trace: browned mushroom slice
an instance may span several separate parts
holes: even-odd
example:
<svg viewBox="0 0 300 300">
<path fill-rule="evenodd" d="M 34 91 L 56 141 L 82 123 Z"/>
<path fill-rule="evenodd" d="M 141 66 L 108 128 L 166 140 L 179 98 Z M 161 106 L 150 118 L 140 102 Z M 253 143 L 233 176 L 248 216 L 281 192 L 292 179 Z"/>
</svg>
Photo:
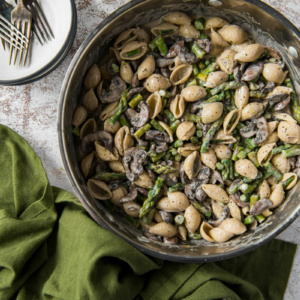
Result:
<svg viewBox="0 0 300 300">
<path fill-rule="evenodd" d="M 259 200 L 253 204 L 250 210 L 250 214 L 253 216 L 258 215 L 262 213 L 266 210 L 272 207 L 273 206 L 273 202 L 270 200 L 266 198 L 262 198 L 264 199 Z"/>
<path fill-rule="evenodd" d="M 267 140 L 268 136 L 269 136 L 268 125 L 268 124 L 265 118 L 264 117 L 260 117 L 260 118 L 254 120 L 255 123 L 258 129 L 255 140 L 254 138 L 253 141 L 253 143 L 258 144 L 260 144 Z"/>
<path fill-rule="evenodd" d="M 105 148 L 112 152 L 113 137 L 109 132 L 101 130 L 102 131 L 97 131 L 97 132 L 86 135 L 82 140 L 82 150 L 86 152 L 90 151 L 91 147 L 91 144 L 95 142 L 96 141 L 101 141 L 104 145 Z"/>
<path fill-rule="evenodd" d="M 136 111 L 136 110 L 129 108 L 125 111 L 127 112 L 125 113 L 131 124 L 135 127 L 139 128 L 145 125 L 149 119 L 150 113 L 150 111 L 148 105 L 143 101 L 141 101 L 138 106 L 139 112 Z"/>
<path fill-rule="evenodd" d="M 260 62 L 254 63 L 249 66 L 245 71 L 241 79 L 244 81 L 249 81 L 253 80 L 258 77 L 262 73 L 264 65 L 264 64 L 261 60 Z"/>
<path fill-rule="evenodd" d="M 174 62 L 175 59 L 173 58 L 158 58 L 157 60 L 156 58 L 156 63 L 157 67 L 162 68 L 166 67 L 170 65 Z"/>
<path fill-rule="evenodd" d="M 207 53 L 210 53 L 212 49 L 212 45 L 209 39 L 198 39 L 196 42 L 200 47 L 201 48 Z"/>
<path fill-rule="evenodd" d="M 121 198 L 119 202 L 123 204 L 124 203 L 135 200 L 136 199 L 138 195 L 138 191 L 136 187 L 132 187 L 130 190 L 130 191 L 127 195 L 122 198 Z"/>
<path fill-rule="evenodd" d="M 150 130 L 146 132 L 145 135 L 146 140 L 154 140 L 158 142 L 162 142 L 166 143 L 170 141 L 170 137 L 169 136 L 166 132 L 162 132 L 157 130 Z"/>
<path fill-rule="evenodd" d="M 241 201 L 238 194 L 232 194 L 228 197 L 230 197 L 230 201 L 231 200 L 238 206 L 242 208 L 245 207 L 249 207 L 249 203 Z M 234 184 L 234 183 L 235 182 L 231 183 Z"/>
<path fill-rule="evenodd" d="M 274 106 L 274 111 L 278 111 L 282 110 L 288 106 L 290 102 L 290 97 L 289 95 L 286 99 L 278 103 Z"/>
<path fill-rule="evenodd" d="M 268 97 L 266 99 L 271 102 L 276 103 L 280 102 L 286 99 L 289 95 L 286 93 L 280 92 L 282 93 L 275 94 Z"/>
<path fill-rule="evenodd" d="M 193 179 L 191 182 L 191 183 L 185 185 L 185 187 L 184 192 L 187 197 L 192 200 L 195 199 L 196 195 L 196 191 L 200 184 L 201 184 L 201 180 L 197 179 Z"/>
<path fill-rule="evenodd" d="M 126 84 L 124 80 L 119 76 L 115 76 L 111 79 L 111 83 L 109 87 L 109 92 L 102 88 L 101 97 L 101 99 L 100 100 L 105 103 L 112 103 L 119 100 L 120 99 L 122 94 L 126 89 Z"/>
</svg>

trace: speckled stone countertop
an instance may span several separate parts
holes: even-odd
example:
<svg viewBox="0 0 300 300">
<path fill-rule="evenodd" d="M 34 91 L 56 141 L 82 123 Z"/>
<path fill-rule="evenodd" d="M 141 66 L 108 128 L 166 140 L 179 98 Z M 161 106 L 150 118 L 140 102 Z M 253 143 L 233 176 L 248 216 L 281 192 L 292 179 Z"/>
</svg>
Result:
<svg viewBox="0 0 300 300">
<path fill-rule="evenodd" d="M 92 29 L 107 16 L 116 9 L 129 1 L 125 0 L 75 0 L 78 14 L 78 29 L 76 39 L 70 52 L 61 65 L 53 72 L 48 76 L 37 82 L 25 86 L 9 87 L 0 86 L 0 123 L 10 127 L 27 140 L 32 147 L 42 160 L 51 184 L 68 190 L 72 192 L 72 188 L 67 178 L 60 155 L 57 134 L 57 113 L 60 89 L 67 69 L 76 51 L 81 44 Z M 300 4 L 299 0 L 266 0 L 265 2 L 272 6 L 283 14 L 289 19 L 299 28 L 300 26 Z M 299 287 L 300 277 L 300 247 L 299 248 L 295 257 L 294 263 L 285 296 L 285 299 L 300 299 L 300 291 Z M 294 223 L 279 236 L 278 238 L 295 243 L 300 246 L 300 219 L 299 217 Z"/>
</svg>

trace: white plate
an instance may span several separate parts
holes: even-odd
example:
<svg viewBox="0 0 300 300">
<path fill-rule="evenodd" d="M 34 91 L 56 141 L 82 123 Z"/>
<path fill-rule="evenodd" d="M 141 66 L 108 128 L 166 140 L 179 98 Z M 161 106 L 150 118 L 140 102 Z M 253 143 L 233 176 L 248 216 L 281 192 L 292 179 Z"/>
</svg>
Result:
<svg viewBox="0 0 300 300">
<path fill-rule="evenodd" d="M 43 10 L 55 37 L 50 42 L 40 45 L 35 37 L 33 37 L 29 65 L 19 67 L 18 60 L 15 66 L 9 66 L 9 51 L 4 51 L 1 42 L 0 45 L 0 84 L 10 85 L 23 84 L 39 79 L 47 74 L 55 68 L 63 59 L 68 52 L 72 44 L 75 37 L 77 23 L 76 8 L 73 0 L 41 0 L 40 4 Z"/>
</svg>

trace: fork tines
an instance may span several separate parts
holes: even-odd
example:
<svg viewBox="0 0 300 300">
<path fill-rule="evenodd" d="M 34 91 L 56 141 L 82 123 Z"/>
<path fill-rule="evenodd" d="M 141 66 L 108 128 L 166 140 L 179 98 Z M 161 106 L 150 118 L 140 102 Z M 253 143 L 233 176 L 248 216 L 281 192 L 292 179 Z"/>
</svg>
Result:
<svg viewBox="0 0 300 300">
<path fill-rule="evenodd" d="M 33 31 L 42 46 L 44 42 L 51 41 L 51 39 L 55 37 L 48 22 L 43 11 L 38 2 L 39 1 L 33 0 L 29 0 L 31 1 L 24 1 L 27 9 L 32 13 L 33 23 Z"/>
<path fill-rule="evenodd" d="M 7 42 L 18 49 L 21 50 L 28 47 L 29 40 L 28 39 L 25 35 L 10 23 L 6 18 L 1 15 L 0 16 L 0 37 Z"/>
</svg>

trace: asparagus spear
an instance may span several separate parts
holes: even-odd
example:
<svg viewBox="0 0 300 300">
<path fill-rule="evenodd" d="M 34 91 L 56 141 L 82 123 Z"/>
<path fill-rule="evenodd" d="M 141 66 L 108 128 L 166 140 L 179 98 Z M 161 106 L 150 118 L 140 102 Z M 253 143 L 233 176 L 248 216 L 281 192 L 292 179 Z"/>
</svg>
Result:
<svg viewBox="0 0 300 300">
<path fill-rule="evenodd" d="M 157 199 L 156 199 L 161 189 L 164 182 L 164 179 L 160 177 L 158 177 L 152 190 L 149 191 L 148 196 L 148 197 L 143 204 L 142 208 L 140 209 L 139 218 L 141 218 L 143 217 L 150 212 L 151 208 L 154 206 Z"/>
<path fill-rule="evenodd" d="M 258 162 L 256 154 L 253 150 L 252 153 L 251 151 L 248 155 L 249 160 L 252 161 L 253 164 L 257 167 L 261 166 L 260 165 Z"/>
<path fill-rule="evenodd" d="M 284 145 L 283 145 L 272 149 L 272 155 L 274 155 L 282 152 L 282 150 L 286 150 L 292 147 L 292 145 L 288 144 Z"/>
<path fill-rule="evenodd" d="M 159 124 L 159 122 L 154 119 L 152 119 L 150 123 L 156 130 L 164 132 L 165 131 L 163 127 Z"/>
<path fill-rule="evenodd" d="M 204 28 L 205 19 L 202 17 L 201 17 L 194 22 L 194 27 L 195 25 L 196 29 L 201 30 Z"/>
<path fill-rule="evenodd" d="M 300 124 L 300 105 L 299 105 L 297 96 L 295 92 L 293 84 L 290 78 L 288 78 L 284 81 L 287 86 L 288 87 L 292 89 L 293 89 L 293 91 L 290 95 L 292 114 L 293 118 L 297 121 L 298 124 Z"/>
<path fill-rule="evenodd" d="M 170 187 L 169 188 L 169 192 L 173 192 L 181 190 L 184 190 L 185 186 L 183 183 L 178 183 Z"/>
<path fill-rule="evenodd" d="M 202 153 L 206 153 L 208 150 L 208 148 L 216 133 L 218 131 L 222 124 L 226 114 L 226 109 L 224 109 L 221 117 L 213 123 L 211 127 L 203 139 L 203 141 L 200 152 Z"/>
<path fill-rule="evenodd" d="M 236 179 L 238 180 L 235 180 L 233 184 L 230 186 L 229 190 L 229 194 L 234 194 L 238 191 L 240 187 L 243 183 L 244 182 L 240 179 Z"/>
<path fill-rule="evenodd" d="M 146 224 L 150 224 L 152 221 L 155 213 L 155 209 L 153 208 L 151 208 L 148 214 L 147 214 L 143 216 L 142 221 Z"/>
<path fill-rule="evenodd" d="M 197 106 L 197 109 L 201 109 L 207 104 L 221 101 L 225 98 L 225 94 L 226 93 L 222 92 L 219 94 L 215 95 L 211 97 L 207 100 L 204 101 Z"/>
<path fill-rule="evenodd" d="M 219 93 L 223 91 L 228 91 L 226 90 L 235 89 L 242 85 L 241 84 L 239 81 L 232 81 L 230 82 L 226 82 L 220 85 L 215 88 L 211 89 L 211 94 L 214 95 Z"/>
<path fill-rule="evenodd" d="M 114 115 L 110 118 L 109 123 L 112 125 L 114 125 L 118 119 L 119 119 L 122 114 L 126 109 L 127 107 L 128 97 L 128 93 L 129 89 L 126 89 L 122 94 L 121 98 L 120 99 L 119 106 L 118 106 L 116 111 Z"/>
<path fill-rule="evenodd" d="M 181 121 L 177 120 L 171 124 L 170 127 L 171 130 L 174 134 L 176 130 L 180 123 L 180 122 Z"/>
<path fill-rule="evenodd" d="M 170 110 L 166 109 L 163 111 L 164 116 L 165 115 L 169 121 L 173 123 L 173 122 L 177 121 L 177 120 L 171 112 Z"/>
<path fill-rule="evenodd" d="M 179 226 L 180 225 L 184 224 L 184 216 L 182 215 L 176 215 L 174 219 L 175 224 Z"/>
<path fill-rule="evenodd" d="M 185 119 L 185 121 L 197 123 L 197 121 L 200 121 L 201 123 L 201 116 L 200 116 L 193 114 L 189 114 L 184 117 Z"/>
<path fill-rule="evenodd" d="M 135 108 L 143 99 L 142 95 L 139 93 L 133 97 L 130 101 L 128 105 L 132 108 Z"/>
<path fill-rule="evenodd" d="M 147 124 L 146 124 L 135 132 L 134 134 L 137 139 L 138 139 L 149 130 L 150 130 L 151 126 L 148 122 Z"/>
<path fill-rule="evenodd" d="M 168 48 L 162 35 L 158 35 L 160 36 L 157 36 L 154 40 L 161 55 L 164 56 L 168 53 Z"/>
<path fill-rule="evenodd" d="M 119 118 L 119 120 L 122 126 L 126 126 L 130 128 L 131 126 L 127 120 L 124 115 L 120 115 L 122 116 Z"/>
<path fill-rule="evenodd" d="M 289 178 L 283 182 L 282 183 L 284 189 L 285 189 L 292 183 L 295 178 L 293 176 Z"/>
<path fill-rule="evenodd" d="M 300 155 L 300 146 L 297 146 L 295 145 L 290 148 L 282 151 L 282 155 L 287 158 L 289 157 L 296 156 Z"/>
<path fill-rule="evenodd" d="M 192 47 L 191 49 L 194 54 L 199 58 L 201 59 L 205 56 L 206 52 L 202 50 L 196 42 L 195 42 Z M 195 75 L 197 75 L 196 73 Z"/>
<path fill-rule="evenodd" d="M 175 147 L 177 148 L 183 146 L 183 141 L 179 140 L 176 140 L 174 144 Z"/>
<path fill-rule="evenodd" d="M 158 154 L 156 154 L 156 155 L 151 157 L 152 162 L 156 162 L 166 155 L 166 152 L 162 152 Z"/>
<path fill-rule="evenodd" d="M 243 222 L 245 225 L 249 225 L 253 223 L 254 221 L 254 217 L 250 215 L 246 217 Z"/>
<path fill-rule="evenodd" d="M 276 178 L 277 181 L 281 181 L 283 176 L 281 172 L 277 169 L 269 162 L 267 162 L 264 166 L 267 172 L 268 173 L 272 175 Z M 283 151 L 287 151 L 289 150 L 285 150 Z"/>
<path fill-rule="evenodd" d="M 257 215 L 253 217 L 257 220 L 258 223 L 262 223 L 265 219 L 266 218 L 262 215 Z"/>
<path fill-rule="evenodd" d="M 115 173 L 103 172 L 95 175 L 94 178 L 99 180 L 106 181 L 123 180 L 127 178 L 125 173 Z"/>
<path fill-rule="evenodd" d="M 161 164 L 156 165 L 152 164 L 148 164 L 150 165 L 147 165 L 147 169 L 148 168 L 153 171 L 159 174 L 165 174 L 175 172 L 176 170 L 175 168 L 165 165 L 159 165 Z"/>
<path fill-rule="evenodd" d="M 170 98 L 172 96 L 171 93 L 171 92 L 164 90 L 160 90 L 159 93 L 161 97 Z"/>
</svg>

